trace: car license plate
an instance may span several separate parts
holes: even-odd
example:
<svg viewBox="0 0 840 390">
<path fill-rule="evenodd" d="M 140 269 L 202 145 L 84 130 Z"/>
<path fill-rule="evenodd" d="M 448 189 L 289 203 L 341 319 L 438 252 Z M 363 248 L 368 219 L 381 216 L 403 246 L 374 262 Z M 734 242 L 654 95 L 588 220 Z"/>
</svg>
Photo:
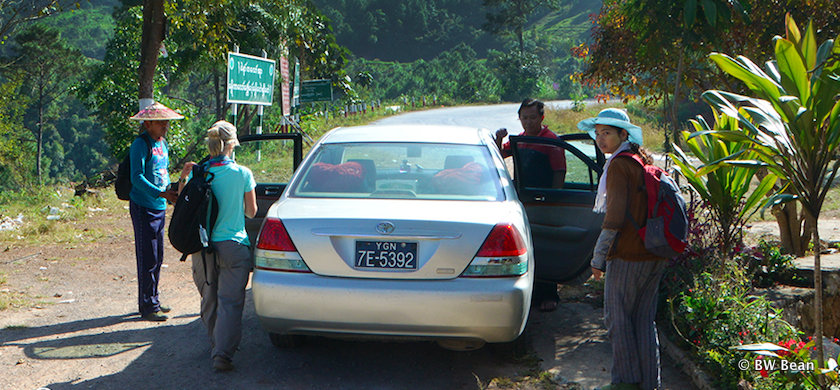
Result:
<svg viewBox="0 0 840 390">
<path fill-rule="evenodd" d="M 355 264 L 357 268 L 380 269 L 417 269 L 417 243 L 405 242 L 362 241 L 356 241 Z"/>
</svg>

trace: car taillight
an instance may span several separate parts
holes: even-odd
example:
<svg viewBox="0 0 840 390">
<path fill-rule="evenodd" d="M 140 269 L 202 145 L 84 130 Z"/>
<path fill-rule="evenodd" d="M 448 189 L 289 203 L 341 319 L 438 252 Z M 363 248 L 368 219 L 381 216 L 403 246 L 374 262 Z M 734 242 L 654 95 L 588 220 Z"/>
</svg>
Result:
<svg viewBox="0 0 840 390">
<path fill-rule="evenodd" d="M 499 257 L 518 256 L 526 253 L 527 249 L 524 241 L 516 229 L 511 224 L 499 224 L 493 228 L 487 237 L 475 257 Z"/>
<path fill-rule="evenodd" d="M 310 273 L 311 271 L 302 259 L 283 224 L 281 220 L 274 218 L 267 218 L 261 230 L 257 245 L 254 254 L 256 268 L 261 270 L 291 272 L 297 272 Z"/>
<path fill-rule="evenodd" d="M 260 249 L 278 251 L 298 252 L 292 241 L 281 220 L 273 218 L 267 218 L 261 230 L 256 248 Z"/>
<path fill-rule="evenodd" d="M 518 230 L 508 223 L 494 226 L 470 264 L 460 276 L 465 277 L 507 277 L 524 275 L 528 269 L 528 249 Z"/>
</svg>

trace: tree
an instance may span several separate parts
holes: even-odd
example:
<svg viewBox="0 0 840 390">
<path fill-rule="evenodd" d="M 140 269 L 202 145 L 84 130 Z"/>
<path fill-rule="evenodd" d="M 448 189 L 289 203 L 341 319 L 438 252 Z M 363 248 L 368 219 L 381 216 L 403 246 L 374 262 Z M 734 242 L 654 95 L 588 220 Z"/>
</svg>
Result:
<svg viewBox="0 0 840 390">
<path fill-rule="evenodd" d="M 679 0 L 605 0 L 600 14 L 595 21 L 594 41 L 588 50 L 589 56 L 588 68 L 582 73 L 582 78 L 591 84 L 609 84 L 613 94 L 629 99 L 638 96 L 648 96 L 666 100 L 664 117 L 668 118 L 673 131 L 678 131 L 681 127 L 678 116 L 678 104 L 683 96 L 691 97 L 693 88 L 698 94 L 714 74 L 710 72 L 710 66 L 702 59 L 714 49 L 720 50 L 730 36 L 729 32 L 736 21 L 748 19 L 746 13 L 738 0 Z M 671 148 L 667 131 L 665 137 L 665 149 Z M 733 11 L 738 17 L 733 17 Z"/>
<path fill-rule="evenodd" d="M 16 28 L 27 23 L 40 19 L 61 11 L 66 8 L 71 7 L 78 7 L 80 3 L 76 0 L 0 0 L 0 44 L 4 43 L 5 39 L 13 33 Z"/>
<path fill-rule="evenodd" d="M 39 25 L 34 25 L 18 35 L 15 39 L 19 47 L 17 56 L 9 62 L 10 71 L 18 73 L 23 77 L 23 88 L 32 91 L 32 108 L 36 114 L 36 120 L 28 125 L 35 136 L 36 148 L 36 156 L 35 169 L 39 184 L 43 182 L 41 162 L 44 134 L 49 118 L 48 111 L 56 99 L 68 92 L 72 85 L 73 77 L 81 72 L 84 62 L 83 56 L 77 49 L 69 47 L 57 30 Z"/>
<path fill-rule="evenodd" d="M 31 168 L 31 158 L 34 154 L 31 132 L 25 129 L 22 122 L 23 113 L 29 100 L 26 96 L 19 93 L 22 82 L 21 77 L 13 77 L 0 85 L 0 193 L 7 190 L 18 191 L 30 182 L 31 175 L 26 174 Z"/>
<path fill-rule="evenodd" d="M 741 81 L 753 96 L 748 96 L 717 90 L 706 91 L 702 96 L 716 110 L 739 121 L 743 131 L 718 130 L 710 133 L 725 141 L 744 142 L 760 161 L 742 161 L 734 154 L 711 167 L 738 164 L 750 166 L 765 166 L 776 175 L 787 180 L 794 195 L 780 195 L 781 200 L 797 199 L 802 205 L 812 231 L 814 250 L 815 333 L 819 367 L 823 367 L 822 284 L 818 222 L 823 203 L 840 166 L 837 156 L 840 151 L 840 77 L 840 35 L 835 40 L 829 39 L 818 46 L 814 24 L 810 21 L 804 31 L 800 31 L 793 19 L 787 14 L 785 21 L 786 37 L 774 37 L 774 59 L 766 63 L 764 71 L 747 57 L 740 56 L 735 59 L 725 54 L 713 53 L 709 56 L 721 70 Z"/>
<path fill-rule="evenodd" d="M 159 57 L 153 72 L 153 88 L 149 89 L 153 98 L 181 111 L 192 120 L 174 124 L 167 137 L 174 153 L 182 157 L 188 153 L 196 139 L 203 138 L 203 127 L 224 116 L 227 108 L 224 102 L 224 76 L 228 51 L 238 44 L 242 53 L 257 54 L 264 49 L 270 58 L 276 58 L 288 50 L 299 53 L 309 65 L 304 69 L 303 76 L 340 74 L 345 54 L 331 36 L 328 22 L 316 16 L 317 10 L 307 8 L 312 4 L 304 0 L 277 2 L 269 0 L 172 0 L 163 3 L 167 22 L 166 57 Z M 127 4 L 115 12 L 116 27 L 114 36 L 108 44 L 105 58 L 82 88 L 87 103 L 106 126 L 107 139 L 114 154 L 120 157 L 136 133 L 127 118 L 137 111 L 133 103 L 137 95 L 133 86 L 140 84 L 141 20 L 147 9 Z M 150 57 L 157 53 L 149 46 L 144 49 Z M 180 126 L 192 127 L 183 130 Z"/>
<path fill-rule="evenodd" d="M 153 82 L 159 54 L 164 37 L 164 28 L 166 21 L 166 17 L 164 13 L 164 0 L 143 0 L 143 20 L 142 35 L 140 47 L 140 63 L 138 68 L 139 78 L 139 92 L 140 110 L 150 105 L 154 102 Z"/>
<path fill-rule="evenodd" d="M 494 34 L 504 36 L 513 36 L 518 44 L 518 49 L 520 53 L 524 53 L 525 49 L 523 34 L 529 18 L 539 7 L 556 8 L 556 0 L 483 0 L 484 7 L 489 8 L 493 11 L 486 13 L 487 22 L 482 26 L 485 30 Z"/>
<path fill-rule="evenodd" d="M 504 75 L 500 77 L 501 85 L 501 98 L 505 101 L 520 101 L 524 98 L 530 96 L 534 96 L 538 90 L 538 85 L 539 79 L 545 75 L 547 70 L 542 64 L 536 54 L 529 52 L 524 52 L 514 51 L 503 52 L 492 50 L 490 53 L 490 60 L 499 75 Z"/>
</svg>

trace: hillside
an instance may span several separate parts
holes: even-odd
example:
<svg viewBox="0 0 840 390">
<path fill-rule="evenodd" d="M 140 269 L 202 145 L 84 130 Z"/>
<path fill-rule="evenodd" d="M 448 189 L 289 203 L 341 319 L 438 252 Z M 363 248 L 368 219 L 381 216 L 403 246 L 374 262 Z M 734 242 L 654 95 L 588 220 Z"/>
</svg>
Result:
<svg viewBox="0 0 840 390">
<path fill-rule="evenodd" d="M 483 31 L 482 26 L 486 21 L 487 10 L 480 0 L 313 0 L 321 11 L 330 18 L 338 43 L 346 47 L 357 56 L 368 59 L 379 59 L 385 61 L 409 62 L 419 59 L 430 59 L 463 43 L 471 47 L 479 57 L 485 57 L 488 49 L 504 49 L 504 43 L 497 37 Z M 537 31 L 538 35 L 582 41 L 587 39 L 590 24 L 589 15 L 599 11 L 602 0 L 565 0 L 556 11 L 544 10 L 531 16 L 529 29 Z"/>
</svg>

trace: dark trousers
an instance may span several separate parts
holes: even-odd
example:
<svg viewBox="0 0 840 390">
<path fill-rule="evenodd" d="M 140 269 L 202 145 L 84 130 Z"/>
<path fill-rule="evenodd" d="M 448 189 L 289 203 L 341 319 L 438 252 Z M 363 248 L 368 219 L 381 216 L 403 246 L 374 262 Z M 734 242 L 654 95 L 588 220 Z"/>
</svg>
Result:
<svg viewBox="0 0 840 390">
<path fill-rule="evenodd" d="M 130 200 L 130 213 L 134 230 L 135 240 L 135 248 L 137 267 L 138 291 L 138 308 L 140 316 L 159 311 L 160 307 L 158 286 L 163 258 L 163 234 L 165 223 L 165 210 L 156 210 L 145 208 Z"/>
</svg>

